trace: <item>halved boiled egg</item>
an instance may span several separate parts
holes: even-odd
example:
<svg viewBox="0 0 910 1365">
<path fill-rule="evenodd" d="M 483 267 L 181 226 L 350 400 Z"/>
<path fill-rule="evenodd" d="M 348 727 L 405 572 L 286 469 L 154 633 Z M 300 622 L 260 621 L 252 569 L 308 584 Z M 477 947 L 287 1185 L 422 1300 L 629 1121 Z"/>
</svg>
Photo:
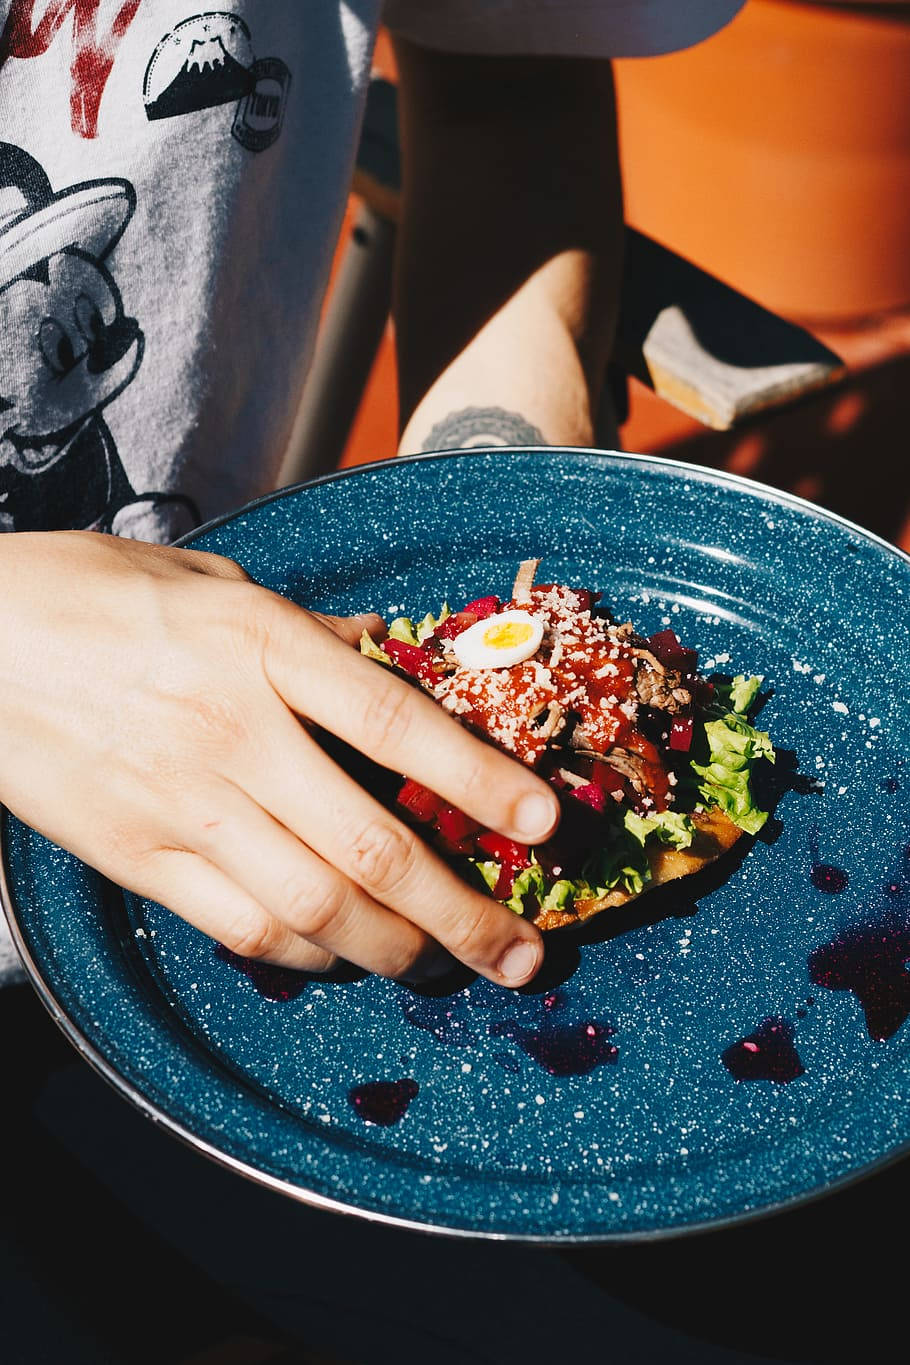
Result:
<svg viewBox="0 0 910 1365">
<path fill-rule="evenodd" d="M 510 610 L 482 619 L 453 638 L 452 644 L 457 659 L 462 666 L 476 669 L 493 668 L 505 668 L 529 659 L 540 648 L 543 632 L 542 623 L 523 610 Z"/>
</svg>

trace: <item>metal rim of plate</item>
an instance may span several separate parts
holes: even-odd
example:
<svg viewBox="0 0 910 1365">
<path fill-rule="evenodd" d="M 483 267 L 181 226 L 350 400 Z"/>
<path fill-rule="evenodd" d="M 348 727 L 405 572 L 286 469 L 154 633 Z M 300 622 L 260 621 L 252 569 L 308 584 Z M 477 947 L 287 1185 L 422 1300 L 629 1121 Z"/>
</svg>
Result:
<svg viewBox="0 0 910 1365">
<path fill-rule="evenodd" d="M 808 1205 L 893 1166 L 910 1154 L 910 1136 L 890 1151 L 820 1186 L 739 1214 L 662 1228 L 613 1231 L 593 1234 L 541 1235 L 447 1226 L 370 1209 L 325 1196 L 260 1169 L 220 1149 L 164 1111 L 116 1069 L 67 1014 L 31 955 L 14 913 L 3 830 L 6 808 L 0 803 L 0 902 L 13 940 L 34 989 L 53 1020 L 83 1058 L 108 1084 L 147 1118 L 189 1147 L 238 1175 L 313 1208 L 405 1230 L 469 1240 L 501 1241 L 546 1247 L 589 1246 L 674 1239 L 738 1226 Z M 190 546 L 198 537 L 255 509 L 313 487 L 409 463 L 517 454 L 606 456 L 643 468 L 669 469 L 698 480 L 735 489 L 798 510 L 834 524 L 910 566 L 910 554 L 846 518 L 798 496 L 742 476 L 674 459 L 583 447 L 507 446 L 425 452 L 354 466 L 280 489 L 208 522 L 174 543 L 176 548 Z"/>
</svg>

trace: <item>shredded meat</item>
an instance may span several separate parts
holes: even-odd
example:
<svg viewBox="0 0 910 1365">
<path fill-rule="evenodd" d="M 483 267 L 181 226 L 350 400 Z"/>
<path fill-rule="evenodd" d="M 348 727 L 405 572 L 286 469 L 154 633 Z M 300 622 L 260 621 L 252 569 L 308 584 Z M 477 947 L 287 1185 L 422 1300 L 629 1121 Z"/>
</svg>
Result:
<svg viewBox="0 0 910 1365">
<path fill-rule="evenodd" d="M 553 701 L 548 705 L 546 718 L 542 723 L 538 732 L 539 737 L 548 740 L 552 738 L 565 727 L 565 713 L 563 707 L 557 702 Z"/>
<path fill-rule="evenodd" d="M 573 789 L 588 785 L 588 779 L 582 777 L 568 769 L 560 768 L 557 770 L 559 775 L 566 784 Z"/>
<path fill-rule="evenodd" d="M 578 755 L 607 764 L 629 780 L 638 792 L 643 795 L 649 795 L 648 768 L 646 760 L 624 748 L 616 747 L 604 753 L 585 748 L 582 744 L 572 746 Z"/>
<path fill-rule="evenodd" d="M 632 656 L 647 662 L 652 670 L 661 675 L 665 675 L 669 672 L 667 669 L 650 650 L 640 647 L 632 647 L 627 650 Z"/>
<path fill-rule="evenodd" d="M 603 761 L 629 780 L 640 794 L 645 795 L 649 794 L 649 787 L 646 762 L 639 756 L 621 748 L 617 747 L 604 754 L 597 756 Z"/>
<path fill-rule="evenodd" d="M 681 675 L 660 665 L 657 670 L 652 668 L 648 658 L 640 658 L 636 668 L 635 685 L 636 693 L 642 704 L 676 715 L 691 705 L 692 699 L 691 692 L 681 685 Z"/>
</svg>

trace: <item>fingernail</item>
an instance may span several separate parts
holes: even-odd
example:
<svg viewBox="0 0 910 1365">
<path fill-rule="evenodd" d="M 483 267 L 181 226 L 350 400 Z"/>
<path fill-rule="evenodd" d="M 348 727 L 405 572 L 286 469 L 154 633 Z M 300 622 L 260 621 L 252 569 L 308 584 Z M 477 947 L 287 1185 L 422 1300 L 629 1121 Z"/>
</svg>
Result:
<svg viewBox="0 0 910 1365">
<path fill-rule="evenodd" d="M 558 814 L 558 809 L 555 801 L 544 794 L 531 792 L 520 799 L 515 810 L 515 824 L 517 833 L 529 842 L 545 838 L 553 827 Z"/>
<path fill-rule="evenodd" d="M 514 941 L 500 959 L 497 970 L 508 983 L 520 984 L 530 977 L 537 969 L 539 958 L 539 948 L 531 941 L 522 939 Z"/>
</svg>

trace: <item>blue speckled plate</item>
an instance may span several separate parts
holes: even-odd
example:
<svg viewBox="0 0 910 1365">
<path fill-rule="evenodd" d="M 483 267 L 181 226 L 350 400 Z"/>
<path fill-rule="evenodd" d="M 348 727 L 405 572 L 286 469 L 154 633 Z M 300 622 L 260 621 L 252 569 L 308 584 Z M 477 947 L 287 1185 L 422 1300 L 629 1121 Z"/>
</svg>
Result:
<svg viewBox="0 0 910 1365">
<path fill-rule="evenodd" d="M 273 496 L 201 531 L 193 544 L 238 559 L 257 580 L 303 604 L 331 612 L 417 613 L 509 588 L 519 558 L 542 555 L 542 577 L 602 589 L 612 610 L 649 633 L 669 625 L 700 651 L 704 670 L 763 672 L 767 699 L 760 720 L 784 751 L 768 835 L 712 870 L 591 925 L 584 939 L 554 935 L 542 981 L 519 995 L 476 981 L 446 998 L 423 996 L 370 976 L 343 982 L 247 976 L 215 952 L 210 941 L 156 905 L 135 901 L 7 815 L 3 828 L 9 915 L 40 993 L 80 1049 L 122 1092 L 158 1121 L 234 1169 L 304 1200 L 401 1223 L 460 1233 L 568 1242 L 663 1234 L 728 1222 L 810 1197 L 897 1157 L 910 1143 L 910 975 L 903 966 L 910 953 L 910 659 L 910 560 L 860 529 L 793 498 L 741 480 L 662 460 L 549 449 L 460 453 L 372 465 Z M 374 1093 L 357 1109 L 351 1090 L 378 1082 L 398 1088 Z"/>
</svg>

